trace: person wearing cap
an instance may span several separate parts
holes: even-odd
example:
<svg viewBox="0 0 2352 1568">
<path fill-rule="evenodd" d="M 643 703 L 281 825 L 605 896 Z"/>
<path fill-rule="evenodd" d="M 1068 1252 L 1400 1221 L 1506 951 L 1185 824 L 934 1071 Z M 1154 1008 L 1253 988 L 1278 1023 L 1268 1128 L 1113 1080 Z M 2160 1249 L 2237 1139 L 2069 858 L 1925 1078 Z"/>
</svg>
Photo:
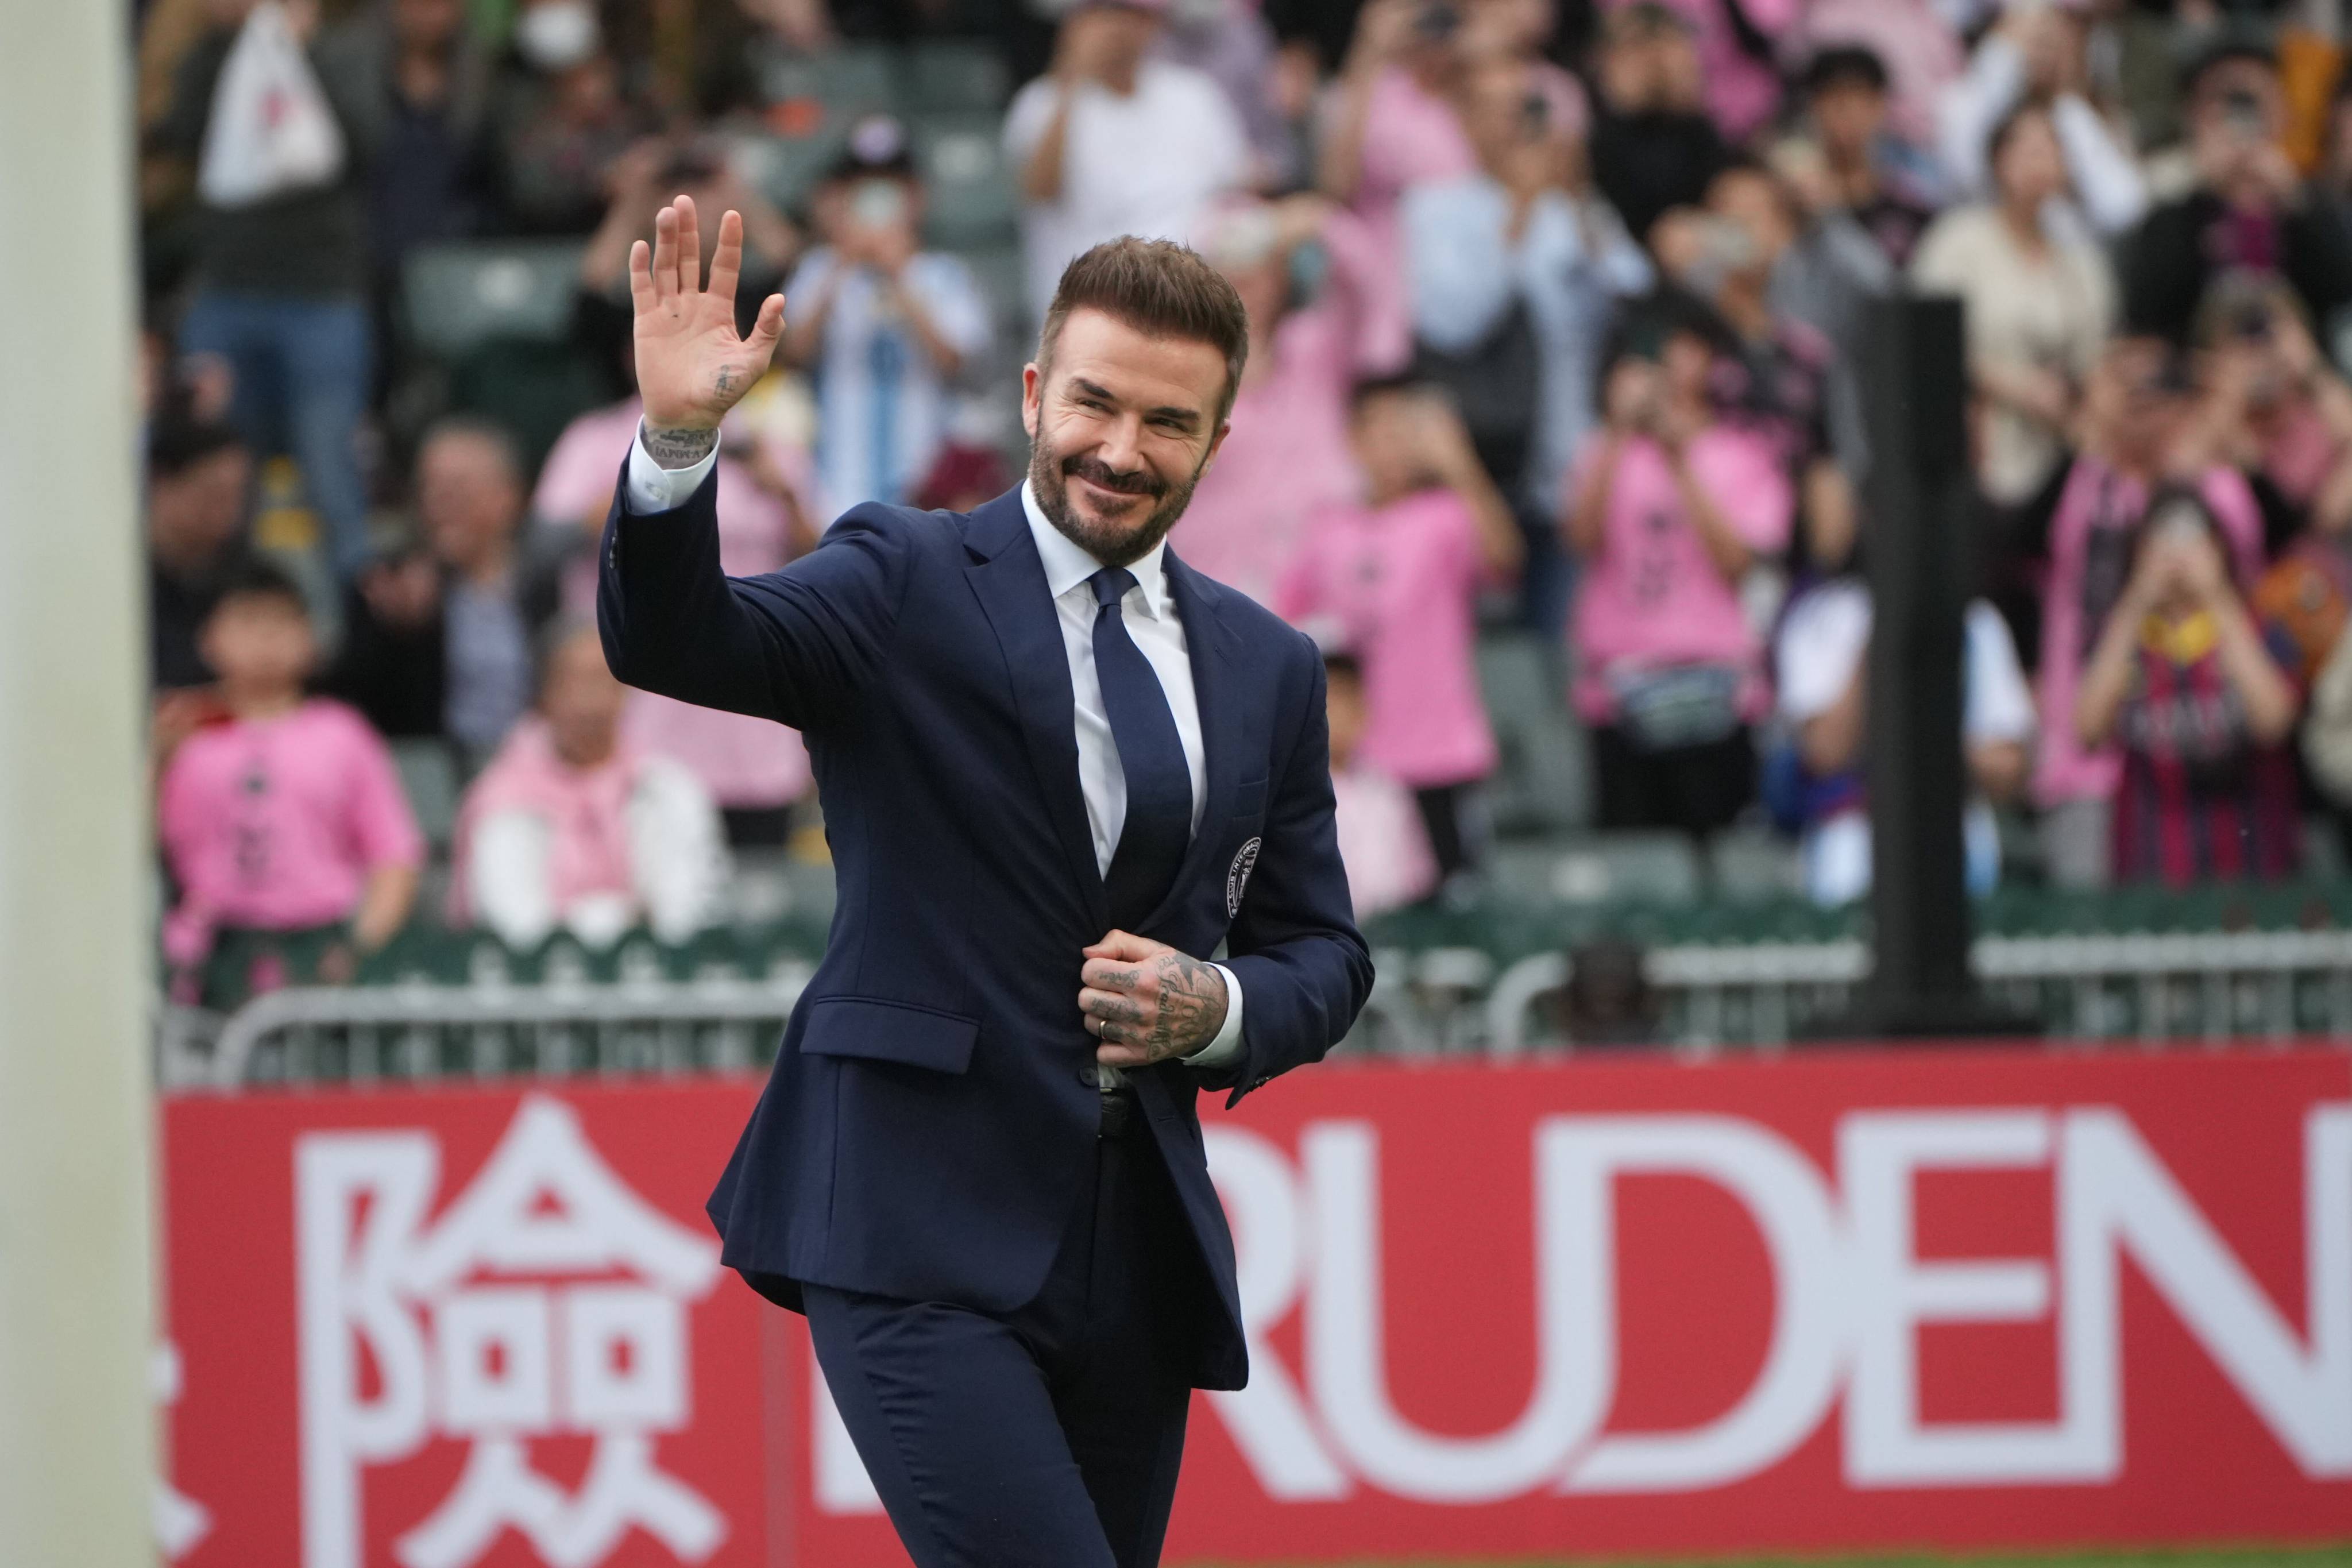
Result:
<svg viewBox="0 0 2352 1568">
<path fill-rule="evenodd" d="M 1169 0 L 1085 0 L 1063 20 L 1051 68 L 1016 93 L 1005 120 L 1003 143 L 1021 186 L 1027 307 L 1033 320 L 1042 319 L 1066 263 L 1097 243 L 1124 235 L 1189 239 L 1217 198 L 1250 185 L 1255 171 L 1245 131 L 1224 92 L 1206 73 L 1146 55 L 1160 30 Z"/>
<path fill-rule="evenodd" d="M 992 320 L 986 297 L 962 259 L 919 247 L 923 192 L 899 121 L 875 114 L 854 126 L 845 151 L 815 195 L 814 214 L 823 242 L 804 258 L 789 286 L 784 355 L 812 374 L 819 403 L 817 453 L 823 489 L 833 506 L 905 501 L 926 476 L 945 437 L 956 377 L 989 343 Z"/>
<path fill-rule="evenodd" d="M 2242 271 L 2281 276 L 2295 291 L 2311 319 L 2324 322 L 2339 305 L 2352 301 L 2352 234 L 2330 205 L 2312 201 L 2284 144 L 2285 108 L 2273 47 L 2264 33 L 2236 24 L 2223 28 L 2189 64 L 2184 75 L 2188 137 L 2198 181 L 2188 195 L 2153 210 L 2126 247 L 2123 265 L 2124 312 L 2129 326 L 2183 341 L 2210 282 L 2224 272 Z"/>
</svg>

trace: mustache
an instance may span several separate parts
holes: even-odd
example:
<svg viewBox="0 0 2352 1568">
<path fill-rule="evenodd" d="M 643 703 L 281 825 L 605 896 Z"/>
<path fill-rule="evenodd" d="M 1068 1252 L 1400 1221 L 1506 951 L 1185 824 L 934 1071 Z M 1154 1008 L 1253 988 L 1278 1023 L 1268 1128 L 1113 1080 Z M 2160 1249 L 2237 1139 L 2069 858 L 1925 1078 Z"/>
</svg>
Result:
<svg viewBox="0 0 2352 1568">
<path fill-rule="evenodd" d="M 1103 489 L 1141 497 L 1157 498 L 1166 494 L 1168 485 L 1147 471 L 1121 473 L 1089 457 L 1076 457 L 1064 461 L 1063 471 L 1066 477 L 1074 475 Z"/>
</svg>

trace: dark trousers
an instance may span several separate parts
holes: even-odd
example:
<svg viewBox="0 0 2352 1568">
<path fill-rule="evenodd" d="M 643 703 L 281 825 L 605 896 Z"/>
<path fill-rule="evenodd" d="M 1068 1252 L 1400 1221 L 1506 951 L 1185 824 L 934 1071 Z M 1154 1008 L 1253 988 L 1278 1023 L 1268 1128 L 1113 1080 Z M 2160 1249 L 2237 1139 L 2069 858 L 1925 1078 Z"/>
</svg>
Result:
<svg viewBox="0 0 2352 1568">
<path fill-rule="evenodd" d="M 1483 858 L 1486 841 L 1485 805 L 1479 781 L 1418 788 L 1412 794 L 1441 880 L 1449 880 L 1463 871 L 1476 869 Z"/>
<path fill-rule="evenodd" d="M 953 1304 L 901 1300 L 809 1286 L 803 1292 L 814 1349 L 828 1386 L 895 1528 L 918 1568 L 1147 1568 L 1159 1561 L 1181 1461 L 1196 1336 L 1210 1305 L 1202 1265 L 1160 1154 L 1139 1114 L 1123 1131 L 1100 1138 L 1090 1190 L 1077 1195 L 1069 1228 L 1040 1294 L 1029 1304 L 1002 1317 Z"/>
<path fill-rule="evenodd" d="M 1604 829 L 1675 829 L 1704 838 L 1729 826 L 1756 797 L 1758 765 L 1751 734 L 1745 726 L 1720 741 L 1654 751 L 1643 747 L 1617 725 L 1601 725 L 1590 731 L 1598 790 L 1598 825 Z"/>
</svg>

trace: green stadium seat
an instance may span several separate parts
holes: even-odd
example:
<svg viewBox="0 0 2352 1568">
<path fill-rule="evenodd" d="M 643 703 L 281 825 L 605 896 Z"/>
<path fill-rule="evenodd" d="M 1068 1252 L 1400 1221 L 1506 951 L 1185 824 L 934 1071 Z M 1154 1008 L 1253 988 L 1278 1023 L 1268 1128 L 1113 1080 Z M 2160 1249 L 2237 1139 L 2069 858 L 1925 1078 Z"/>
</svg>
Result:
<svg viewBox="0 0 2352 1568">
<path fill-rule="evenodd" d="M 401 285 L 405 332 L 410 343 L 436 358 L 450 360 L 491 339 L 518 339 L 542 342 L 563 342 L 569 335 L 583 243 L 569 239 L 537 241 L 455 241 L 422 247 L 407 260 Z"/>
<path fill-rule="evenodd" d="M 1559 901 L 1575 903 L 1690 904 L 1700 899 L 1703 884 L 1698 851 L 1687 837 L 1673 832 L 1628 832 L 1596 835 L 1578 839 L 1554 858 L 1549 894 Z"/>
<path fill-rule="evenodd" d="M 1486 702 L 1503 756 L 1489 789 L 1496 829 L 1507 835 L 1540 834 L 1580 827 L 1590 821 L 1591 785 L 1581 731 L 1568 710 L 1554 652 L 1543 637 L 1527 631 L 1491 632 L 1481 637 L 1477 651 L 1478 669 Z"/>
<path fill-rule="evenodd" d="M 828 132 L 843 129 L 861 113 L 892 110 L 899 100 L 899 76 L 894 51 L 883 45 L 848 45 L 814 55 L 777 51 L 760 63 L 757 71 L 762 93 L 772 106 L 811 100 L 821 107 L 823 128 Z"/>
<path fill-rule="evenodd" d="M 1752 903 L 1799 896 L 1803 892 L 1801 865 L 1795 844 L 1769 829 L 1735 827 L 1718 835 L 1708 849 L 1707 863 L 1712 892 L 1719 899 Z"/>
<path fill-rule="evenodd" d="M 451 367 L 447 394 L 451 410 L 478 415 L 498 423 L 515 438 L 529 471 L 535 472 L 566 426 L 579 415 L 611 399 L 610 384 L 574 342 L 501 339 L 479 344 Z"/>
<path fill-rule="evenodd" d="M 446 850 L 453 836 L 461 793 L 459 776 L 455 756 L 446 742 L 430 737 L 396 739 L 389 742 L 394 763 L 420 829 L 436 850 Z"/>
<path fill-rule="evenodd" d="M 986 44 L 957 40 L 938 40 L 911 45 L 903 58 L 903 112 L 911 117 L 944 110 L 1002 112 L 1013 90 L 1008 69 L 999 51 Z"/>
<path fill-rule="evenodd" d="M 990 112 L 926 115 L 909 126 L 917 162 L 927 185 L 927 236 L 932 243 L 953 247 L 1006 242 L 1015 233 L 1019 206 L 1013 174 L 1003 157 L 999 117 Z"/>
<path fill-rule="evenodd" d="M 805 205 L 815 186 L 840 156 L 845 142 L 845 127 L 830 125 L 806 135 L 768 137 L 747 142 L 744 152 L 746 179 L 782 210 L 794 211 Z"/>
<path fill-rule="evenodd" d="M 1002 245 L 961 250 L 961 256 L 992 304 L 1002 338 L 1015 342 L 1025 336 L 1031 325 L 1024 294 L 1026 272 L 1024 255 L 1018 245 Z"/>
</svg>

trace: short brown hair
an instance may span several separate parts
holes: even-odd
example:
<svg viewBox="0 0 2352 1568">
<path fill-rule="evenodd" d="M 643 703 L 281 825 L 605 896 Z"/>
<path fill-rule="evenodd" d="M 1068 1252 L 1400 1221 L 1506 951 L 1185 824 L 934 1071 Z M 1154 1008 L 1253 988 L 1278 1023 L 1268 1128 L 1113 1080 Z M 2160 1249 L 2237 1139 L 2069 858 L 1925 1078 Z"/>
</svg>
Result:
<svg viewBox="0 0 2352 1568">
<path fill-rule="evenodd" d="M 1232 409 L 1249 352 L 1247 310 L 1232 284 L 1194 250 L 1173 241 L 1126 236 L 1097 245 L 1072 260 L 1064 270 L 1042 325 L 1036 359 L 1041 371 L 1048 368 L 1062 326 L 1073 310 L 1093 308 L 1147 335 L 1204 342 L 1219 351 L 1226 362 L 1227 379 L 1216 418 L 1221 425 Z"/>
</svg>

